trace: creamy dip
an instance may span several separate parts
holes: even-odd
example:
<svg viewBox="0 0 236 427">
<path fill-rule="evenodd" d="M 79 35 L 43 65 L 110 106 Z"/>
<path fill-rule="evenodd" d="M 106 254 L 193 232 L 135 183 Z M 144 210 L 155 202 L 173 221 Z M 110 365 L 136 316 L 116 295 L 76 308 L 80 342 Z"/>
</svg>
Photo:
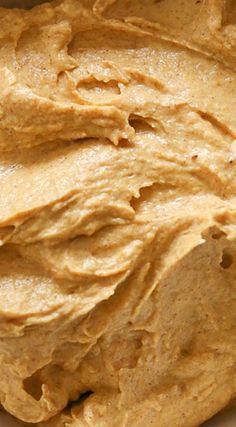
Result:
<svg viewBox="0 0 236 427">
<path fill-rule="evenodd" d="M 236 27 L 236 2 L 232 0 L 60 0 L 38 6 L 29 11 L 0 9 L 0 348 L 0 402 L 5 409 L 20 420 L 46 427 L 195 427 L 229 403 L 236 393 Z"/>
</svg>

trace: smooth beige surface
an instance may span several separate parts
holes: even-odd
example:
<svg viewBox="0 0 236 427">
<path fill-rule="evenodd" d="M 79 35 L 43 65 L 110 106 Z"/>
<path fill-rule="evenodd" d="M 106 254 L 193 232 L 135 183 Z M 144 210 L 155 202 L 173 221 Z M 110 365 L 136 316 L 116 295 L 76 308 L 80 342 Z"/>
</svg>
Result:
<svg viewBox="0 0 236 427">
<path fill-rule="evenodd" d="M 192 427 L 200 424 L 226 406 L 236 393 L 235 366 L 236 292 L 236 182 L 235 173 L 236 151 L 236 83 L 235 72 L 236 50 L 236 2 L 219 0 L 165 0 L 161 1 L 121 0 L 65 0 L 43 5 L 29 11 L 0 9 L 0 16 L 0 292 L 0 401 L 6 410 L 21 420 L 45 427 L 150 427 Z M 66 405 L 89 391 L 81 404 Z"/>
</svg>

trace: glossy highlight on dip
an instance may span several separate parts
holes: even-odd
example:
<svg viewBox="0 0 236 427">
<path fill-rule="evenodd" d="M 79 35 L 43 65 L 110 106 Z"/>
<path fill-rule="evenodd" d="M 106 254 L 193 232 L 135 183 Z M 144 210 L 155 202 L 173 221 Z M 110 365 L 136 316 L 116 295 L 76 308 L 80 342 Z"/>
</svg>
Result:
<svg viewBox="0 0 236 427">
<path fill-rule="evenodd" d="M 0 405 L 19 420 L 42 427 L 190 427 L 199 425 L 226 406 L 236 395 L 236 118 L 236 2 L 228 0 L 58 0 L 27 10 L 0 9 L 0 348 Z"/>
</svg>

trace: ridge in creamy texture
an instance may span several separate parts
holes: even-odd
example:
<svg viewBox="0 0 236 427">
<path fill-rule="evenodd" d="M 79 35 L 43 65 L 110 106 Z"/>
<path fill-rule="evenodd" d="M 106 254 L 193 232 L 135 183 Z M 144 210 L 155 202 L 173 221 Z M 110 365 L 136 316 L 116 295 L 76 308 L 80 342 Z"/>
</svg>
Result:
<svg viewBox="0 0 236 427">
<path fill-rule="evenodd" d="M 0 404 L 18 419 L 44 427 L 193 427 L 199 425 L 229 403 L 236 395 L 236 149 L 236 1 L 225 0 L 58 0 L 27 11 L 0 9 L 0 379 Z"/>
</svg>

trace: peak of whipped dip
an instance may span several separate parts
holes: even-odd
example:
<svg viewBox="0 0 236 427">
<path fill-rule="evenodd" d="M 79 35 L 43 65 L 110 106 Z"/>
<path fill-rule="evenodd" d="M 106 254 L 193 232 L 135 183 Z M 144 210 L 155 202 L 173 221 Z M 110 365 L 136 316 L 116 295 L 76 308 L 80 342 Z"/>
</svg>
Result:
<svg viewBox="0 0 236 427">
<path fill-rule="evenodd" d="M 0 404 L 21 421 L 49 427 L 192 427 L 200 424 L 227 405 L 236 394 L 236 299 L 236 2 L 228 0 L 58 0 L 26 10 L 0 8 L 0 352 Z"/>
</svg>

